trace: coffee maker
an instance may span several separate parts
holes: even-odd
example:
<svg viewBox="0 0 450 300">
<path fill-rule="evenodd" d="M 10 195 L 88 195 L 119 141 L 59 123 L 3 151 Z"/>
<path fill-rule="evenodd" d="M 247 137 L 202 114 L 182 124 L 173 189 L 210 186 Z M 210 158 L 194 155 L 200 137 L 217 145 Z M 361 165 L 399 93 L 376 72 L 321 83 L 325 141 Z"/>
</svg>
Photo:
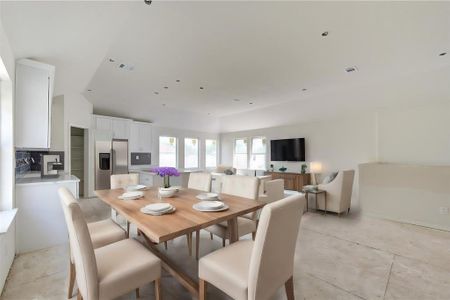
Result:
<svg viewBox="0 0 450 300">
<path fill-rule="evenodd" d="M 59 170 L 63 170 L 63 164 L 60 160 L 60 155 L 50 154 L 41 154 L 41 177 L 44 178 L 54 178 L 59 176 L 58 172 Z"/>
</svg>

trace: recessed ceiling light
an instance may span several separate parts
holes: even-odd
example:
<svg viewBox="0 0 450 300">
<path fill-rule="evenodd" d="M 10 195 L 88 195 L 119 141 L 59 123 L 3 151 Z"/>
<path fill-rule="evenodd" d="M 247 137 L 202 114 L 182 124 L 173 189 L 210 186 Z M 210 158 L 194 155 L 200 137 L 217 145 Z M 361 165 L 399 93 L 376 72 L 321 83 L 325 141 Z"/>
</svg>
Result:
<svg viewBox="0 0 450 300">
<path fill-rule="evenodd" d="M 155 91 L 154 94 L 156 95 L 160 95 L 158 94 L 160 93 Z"/>
<path fill-rule="evenodd" d="M 205 89 L 203 88 L 205 87 L 200 87 L 201 90 Z"/>
<path fill-rule="evenodd" d="M 165 86 L 164 89 L 168 89 L 168 86 Z"/>
<path fill-rule="evenodd" d="M 114 61 L 115 63 L 115 60 L 111 58 L 109 58 L 109 62 L 113 63 Z"/>
<path fill-rule="evenodd" d="M 236 99 L 238 98 L 232 100 L 235 102 L 239 102 L 240 100 L 241 99 Z"/>
<path fill-rule="evenodd" d="M 119 68 L 129 71 L 130 71 L 134 70 L 134 66 L 130 65 L 127 65 L 122 63 L 119 65 Z"/>
<path fill-rule="evenodd" d="M 179 79 L 175 81 L 179 83 L 181 81 Z"/>
<path fill-rule="evenodd" d="M 252 103 L 254 102 L 249 102 L 250 105 L 254 104 Z"/>
<path fill-rule="evenodd" d="M 321 33 L 322 37 L 324 37 L 328 36 L 329 32 L 327 31 L 323 32 L 322 35 Z"/>
<path fill-rule="evenodd" d="M 86 90 L 89 92 L 90 92 L 93 90 L 91 89 Z"/>
<path fill-rule="evenodd" d="M 162 106 L 165 107 L 166 105 L 167 104 L 163 103 Z"/>
<path fill-rule="evenodd" d="M 148 5 L 151 5 L 152 1 L 153 0 L 144 0 L 144 3 Z"/>
<path fill-rule="evenodd" d="M 302 89 L 303 92 L 308 90 L 305 88 Z"/>
<path fill-rule="evenodd" d="M 356 66 L 352 66 L 350 67 L 346 67 L 345 70 L 347 73 L 355 72 L 359 70 L 358 69 Z"/>
<path fill-rule="evenodd" d="M 444 56 L 448 53 L 447 52 L 443 52 L 438 55 L 440 56 Z"/>
</svg>

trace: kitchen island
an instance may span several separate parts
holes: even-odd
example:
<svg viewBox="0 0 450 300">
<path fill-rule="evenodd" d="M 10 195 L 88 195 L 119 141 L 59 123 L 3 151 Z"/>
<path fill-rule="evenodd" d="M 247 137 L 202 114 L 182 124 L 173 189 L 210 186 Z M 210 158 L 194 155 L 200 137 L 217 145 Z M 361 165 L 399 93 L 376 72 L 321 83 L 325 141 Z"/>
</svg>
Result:
<svg viewBox="0 0 450 300">
<path fill-rule="evenodd" d="M 16 206 L 18 210 L 16 221 L 16 252 L 18 254 L 54 246 L 68 241 L 68 234 L 63 212 L 58 194 L 58 189 L 62 187 L 68 188 L 77 199 L 78 197 L 79 179 L 72 175 L 62 174 L 55 178 L 42 178 L 29 174 L 27 176 L 17 179 L 15 188 L 16 194 Z"/>
</svg>

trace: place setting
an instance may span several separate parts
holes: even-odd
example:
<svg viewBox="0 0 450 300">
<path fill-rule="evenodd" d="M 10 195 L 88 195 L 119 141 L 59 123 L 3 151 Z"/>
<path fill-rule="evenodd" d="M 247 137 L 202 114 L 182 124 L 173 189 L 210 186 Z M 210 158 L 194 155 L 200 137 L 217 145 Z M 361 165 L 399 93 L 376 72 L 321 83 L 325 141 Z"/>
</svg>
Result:
<svg viewBox="0 0 450 300">
<path fill-rule="evenodd" d="M 174 206 L 169 203 L 154 203 L 145 206 L 140 209 L 141 212 L 145 214 L 156 216 L 160 216 L 165 214 L 169 214 L 175 212 L 176 210 L 175 206 Z"/>
</svg>

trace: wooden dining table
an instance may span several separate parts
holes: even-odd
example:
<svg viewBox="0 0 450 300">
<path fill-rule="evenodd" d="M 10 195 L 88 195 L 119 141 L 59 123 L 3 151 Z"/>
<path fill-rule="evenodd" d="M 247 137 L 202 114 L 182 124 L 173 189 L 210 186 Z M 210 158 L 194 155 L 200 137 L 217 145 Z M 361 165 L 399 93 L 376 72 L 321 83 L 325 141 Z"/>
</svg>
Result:
<svg viewBox="0 0 450 300">
<path fill-rule="evenodd" d="M 103 201 L 116 211 L 129 222 L 135 225 L 143 236 L 150 250 L 162 260 L 162 267 L 178 280 L 191 294 L 198 297 L 198 280 L 192 278 L 182 270 L 166 255 L 156 247 L 157 244 L 168 241 L 181 236 L 195 232 L 215 224 L 226 222 L 230 233 L 230 243 L 236 242 L 239 238 L 238 234 L 237 217 L 261 209 L 265 203 L 251 199 L 225 194 L 220 194 L 220 199 L 230 208 L 226 210 L 218 212 L 204 212 L 198 211 L 193 208 L 194 204 L 200 201 L 195 197 L 203 191 L 184 188 L 180 189 L 174 197 L 158 199 L 158 187 L 146 189 L 142 198 L 135 200 L 122 200 L 118 197 L 124 193 L 124 189 L 99 190 L 95 191 L 96 195 Z M 146 215 L 139 210 L 147 204 L 165 202 L 173 205 L 176 209 L 174 212 L 159 216 Z"/>
</svg>

